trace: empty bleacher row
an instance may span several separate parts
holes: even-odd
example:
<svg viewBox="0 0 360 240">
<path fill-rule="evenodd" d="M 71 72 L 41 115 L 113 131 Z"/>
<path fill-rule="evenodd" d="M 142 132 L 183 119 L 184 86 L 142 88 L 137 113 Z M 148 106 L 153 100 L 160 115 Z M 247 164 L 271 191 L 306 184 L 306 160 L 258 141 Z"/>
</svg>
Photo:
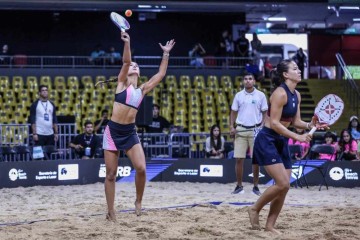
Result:
<svg viewBox="0 0 360 240">
<path fill-rule="evenodd" d="M 61 76 L 49 77 L 51 76 L 40 76 L 42 77 L 29 76 L 25 77 L 19 76 L 10 77 L 6 76 L 0 76 L 0 102 L 1 106 L 0 111 L 0 123 L 4 124 L 17 123 L 21 124 L 28 122 L 29 111 L 31 103 L 38 98 L 38 85 L 47 85 L 49 90 L 49 99 L 54 102 L 57 108 L 57 116 L 75 116 L 77 130 L 82 129 L 81 124 L 87 119 L 93 122 L 101 117 L 101 110 L 107 109 L 111 112 L 113 102 L 116 83 L 106 84 L 95 87 L 93 83 L 107 79 L 105 76 L 81 76 L 83 77 L 71 76 L 67 77 Z M 236 77 L 224 76 L 218 77 L 214 75 L 205 76 L 201 75 L 192 77 L 185 75 L 181 76 L 167 75 L 159 85 L 147 95 L 153 96 L 153 102 L 161 106 L 161 114 L 175 125 L 182 126 L 192 133 L 201 132 L 209 132 L 210 127 L 215 123 L 219 124 L 223 132 L 229 132 L 229 115 L 230 107 L 233 97 L 241 88 L 242 80 L 240 76 Z M 140 84 L 148 80 L 148 77 L 143 76 L 139 78 Z"/>
</svg>

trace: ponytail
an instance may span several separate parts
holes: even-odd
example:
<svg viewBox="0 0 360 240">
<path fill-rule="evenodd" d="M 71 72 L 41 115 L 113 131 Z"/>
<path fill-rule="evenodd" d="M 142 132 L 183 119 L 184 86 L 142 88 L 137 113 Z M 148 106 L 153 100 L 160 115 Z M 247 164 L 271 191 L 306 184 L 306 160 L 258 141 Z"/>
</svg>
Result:
<svg viewBox="0 0 360 240">
<path fill-rule="evenodd" d="M 289 66 L 290 63 L 294 61 L 290 59 L 284 59 L 278 64 L 277 65 L 275 69 L 271 71 L 270 75 L 272 80 L 272 87 L 271 94 L 279 85 L 280 87 L 281 83 L 285 82 L 285 79 L 283 75 L 284 72 L 288 72 Z"/>
</svg>

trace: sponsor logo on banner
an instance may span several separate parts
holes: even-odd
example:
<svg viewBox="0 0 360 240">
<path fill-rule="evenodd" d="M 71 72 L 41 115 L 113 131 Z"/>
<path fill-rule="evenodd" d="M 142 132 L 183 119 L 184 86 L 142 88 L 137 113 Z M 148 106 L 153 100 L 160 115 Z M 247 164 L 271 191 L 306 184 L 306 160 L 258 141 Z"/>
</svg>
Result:
<svg viewBox="0 0 360 240">
<path fill-rule="evenodd" d="M 78 164 L 59 164 L 58 167 L 58 180 L 75 180 L 79 179 L 79 168 Z"/>
<path fill-rule="evenodd" d="M 53 180 L 57 179 L 57 171 L 39 171 L 37 175 L 35 176 L 35 180 Z"/>
<path fill-rule="evenodd" d="M 130 166 L 126 166 L 122 167 L 123 166 L 118 166 L 117 177 L 125 177 L 130 176 L 131 172 L 131 168 Z M 106 176 L 106 165 L 104 164 L 100 164 L 99 173 L 99 178 L 105 178 Z"/>
<path fill-rule="evenodd" d="M 10 169 L 9 173 L 9 177 L 11 181 L 16 181 L 17 179 L 22 180 L 26 180 L 27 178 L 27 173 L 23 171 L 25 170 L 19 169 L 11 168 L 13 169 Z"/>
<path fill-rule="evenodd" d="M 176 169 L 178 170 L 174 171 L 174 175 L 177 176 L 196 176 L 198 175 L 198 171 L 200 170 L 196 169 Z"/>
<path fill-rule="evenodd" d="M 200 165 L 200 176 L 205 177 L 223 177 L 223 165 Z"/>
<path fill-rule="evenodd" d="M 358 174 L 357 172 L 353 172 L 353 169 L 347 168 L 341 169 L 343 168 L 337 167 L 333 167 L 329 172 L 330 178 L 336 181 L 340 180 L 344 178 L 346 179 L 344 180 L 359 180 Z"/>
<path fill-rule="evenodd" d="M 330 178 L 336 181 L 341 180 L 344 176 L 344 172 L 342 168 L 338 167 L 333 167 L 329 172 Z"/>
</svg>

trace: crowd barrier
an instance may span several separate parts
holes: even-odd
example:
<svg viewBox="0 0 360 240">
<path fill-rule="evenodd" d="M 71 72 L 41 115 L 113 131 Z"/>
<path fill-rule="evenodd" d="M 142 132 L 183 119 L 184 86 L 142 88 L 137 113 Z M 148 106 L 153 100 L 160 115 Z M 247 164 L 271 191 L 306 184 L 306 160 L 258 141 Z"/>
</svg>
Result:
<svg viewBox="0 0 360 240">
<path fill-rule="evenodd" d="M 104 181 L 106 174 L 106 169 L 103 159 L 91 159 L 89 160 L 68 160 L 48 161 L 44 165 L 45 161 L 25 162 L 0 162 L 0 188 L 4 188 L 27 187 L 39 185 L 46 186 L 89 184 Z M 229 183 L 236 183 L 235 168 L 235 159 L 194 159 L 184 158 L 180 159 L 168 158 L 169 159 L 148 158 L 146 162 L 147 172 L 147 181 L 161 181 L 165 182 L 172 181 L 180 182 Z M 340 187 L 360 187 L 359 175 L 360 169 L 360 162 L 331 162 L 325 161 L 322 163 L 327 170 L 326 175 L 326 179 L 329 186 Z M 135 179 L 135 171 L 129 159 L 122 157 L 119 161 L 117 176 L 117 182 L 133 182 Z M 309 185 L 318 185 L 322 183 L 322 179 L 315 170 L 307 169 L 304 175 Z M 246 159 L 244 165 L 244 182 L 252 182 L 252 172 L 251 159 Z M 272 179 L 261 166 L 260 171 L 260 184 L 272 184 Z M 291 185 L 296 186 L 296 179 L 299 169 L 294 169 L 291 178 Z M 324 187 L 322 191 L 326 191 Z"/>
<path fill-rule="evenodd" d="M 171 133 L 167 134 L 163 133 L 138 133 L 146 157 L 151 158 L 166 158 L 170 157 L 179 158 L 205 158 L 205 141 L 209 134 L 210 133 Z M 33 144 L 32 135 L 30 129 L 30 124 L 0 124 L 0 133 L 2 137 L 0 143 L 1 156 L 0 161 L 30 161 L 32 160 L 31 156 L 33 148 Z M 58 133 L 59 138 L 55 147 L 56 151 L 51 152 L 50 160 L 71 160 L 77 157 L 73 150 L 69 146 L 69 144 L 76 135 L 76 124 L 58 124 Z M 16 150 L 18 146 L 27 147 L 28 151 L 25 155 L 20 157 L 18 152 Z M 232 142 L 226 142 L 227 152 L 232 150 Z M 103 157 L 100 145 L 96 157 Z M 125 153 L 121 150 L 120 157 L 125 157 Z M 226 139 L 230 139 L 227 133 L 223 133 Z M 102 138 L 101 133 L 98 137 Z"/>
</svg>

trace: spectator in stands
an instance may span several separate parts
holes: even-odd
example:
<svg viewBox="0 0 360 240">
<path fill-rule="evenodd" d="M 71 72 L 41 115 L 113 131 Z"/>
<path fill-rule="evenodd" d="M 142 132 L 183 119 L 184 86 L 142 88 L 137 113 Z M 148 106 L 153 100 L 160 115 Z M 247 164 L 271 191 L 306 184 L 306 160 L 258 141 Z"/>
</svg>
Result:
<svg viewBox="0 0 360 240">
<path fill-rule="evenodd" d="M 55 145 L 55 142 L 58 141 L 58 130 L 57 123 L 56 108 L 53 102 L 48 100 L 48 87 L 44 85 L 39 85 L 39 97 L 30 107 L 30 121 L 32 129 L 33 138 L 35 146 Z"/>
<path fill-rule="evenodd" d="M 211 158 L 215 158 L 220 159 L 224 158 L 224 153 L 225 147 L 224 149 L 225 141 L 225 140 L 221 133 L 220 127 L 217 125 L 213 125 L 211 128 L 209 137 L 207 137 L 205 145 L 206 147 L 206 157 Z"/>
<path fill-rule="evenodd" d="M 301 97 L 299 93 L 295 88 L 301 80 L 301 75 L 299 69 L 294 61 L 288 59 L 282 61 L 278 64 L 274 73 L 272 81 L 275 86 L 275 88 L 270 97 L 270 105 L 268 115 L 265 119 L 264 127 L 260 131 L 255 140 L 253 156 L 253 163 L 264 167 L 267 172 L 274 179 L 275 184 L 270 186 L 258 199 L 255 204 L 248 208 L 248 212 L 252 228 L 260 230 L 259 219 L 260 212 L 266 204 L 270 204 L 270 208 L 265 227 L 265 230 L 277 234 L 282 234 L 274 227 L 284 203 L 288 191 L 290 187 L 290 178 L 292 166 L 288 148 L 288 138 L 292 138 L 302 142 L 310 142 L 312 137 L 309 133 L 299 135 L 289 130 L 290 124 L 297 128 L 310 129 L 315 126 L 319 128 L 327 127 L 317 123 L 314 117 L 310 123 L 302 121 L 300 115 L 300 107 Z"/>
<path fill-rule="evenodd" d="M 7 44 L 5 44 L 4 46 L 3 44 L 2 50 L 0 56 L 0 64 L 7 65 L 9 65 L 11 61 L 11 57 L 8 49 L 9 49 Z"/>
<path fill-rule="evenodd" d="M 262 45 L 262 43 L 258 38 L 257 33 L 253 33 L 253 40 L 251 42 L 251 46 L 253 54 L 260 54 L 261 49 Z"/>
<path fill-rule="evenodd" d="M 137 87 L 139 79 L 140 72 L 138 64 L 131 61 L 130 42 L 130 35 L 126 32 L 121 32 L 121 38 L 124 43 L 124 47 L 122 60 L 123 64 L 117 79 L 104 81 L 106 83 L 116 81 L 117 83 L 113 108 L 112 116 L 105 130 L 103 138 L 103 145 L 106 168 L 105 192 L 108 210 L 107 219 L 111 221 L 116 221 L 116 213 L 114 207 L 115 191 L 115 187 L 118 165 L 119 151 L 123 150 L 131 161 L 136 171 L 135 180 L 136 192 L 135 211 L 136 215 L 141 215 L 141 210 L 142 199 L 144 191 L 146 179 L 146 167 L 144 151 L 140 143 L 139 138 L 136 132 L 135 121 L 138 110 L 142 100 L 145 95 L 157 86 L 164 77 L 168 66 L 169 54 L 175 44 L 174 40 L 167 41 L 164 46 L 159 43 L 163 52 L 162 59 L 158 72 L 146 82 Z"/>
<path fill-rule="evenodd" d="M 268 109 L 267 100 L 265 94 L 254 87 L 255 81 L 253 74 L 244 74 L 243 81 L 244 89 L 236 94 L 231 107 L 230 120 L 230 136 L 235 137 L 234 146 L 234 158 L 236 158 L 236 167 L 235 165 L 236 172 L 237 184 L 235 190 L 231 193 L 235 194 L 244 192 L 242 184 L 243 170 L 244 161 L 248 148 L 250 148 L 250 155 L 252 156 L 254 141 L 254 131 L 262 125 L 265 118 L 265 115 Z M 258 187 L 259 175 L 259 166 L 255 163 L 253 166 L 254 183 L 253 192 L 258 195 L 260 195 L 260 191 Z"/>
<path fill-rule="evenodd" d="M 236 40 L 234 46 L 235 44 L 235 55 L 236 57 L 247 58 L 249 57 L 249 41 L 245 36 L 245 31 L 240 31 L 239 29 L 239 35 L 240 37 Z M 245 63 L 240 65 L 245 65 L 246 61 L 246 60 L 242 62 Z"/>
<path fill-rule="evenodd" d="M 95 46 L 95 50 L 91 52 L 90 58 L 89 59 L 90 63 L 92 63 L 96 65 L 103 64 L 103 60 L 106 55 L 106 53 L 105 51 L 101 49 L 101 45 L 99 44 Z"/>
<path fill-rule="evenodd" d="M 120 64 L 121 60 L 121 54 L 118 52 L 116 52 L 114 47 L 112 47 L 114 46 L 110 47 L 109 52 L 107 55 L 109 62 L 110 65 L 119 64 Z"/>
<path fill-rule="evenodd" d="M 310 147 L 310 143 L 308 142 L 301 142 L 295 139 L 291 138 L 289 138 L 288 143 L 290 145 L 301 145 L 302 147 L 302 151 L 301 156 L 297 156 L 297 155 L 294 156 L 296 160 L 300 160 L 305 158 L 307 155 L 309 151 Z M 303 129 L 295 128 L 295 133 L 299 135 L 305 134 L 305 130 Z"/>
<path fill-rule="evenodd" d="M 353 139 L 359 142 L 360 140 L 360 126 L 359 122 L 358 117 L 354 115 L 355 116 L 351 116 L 350 119 L 348 127 L 348 131 L 350 132 Z"/>
<path fill-rule="evenodd" d="M 254 77 L 256 81 L 258 81 L 262 73 L 260 72 L 260 68 L 256 61 L 253 58 L 248 61 L 250 62 L 245 65 L 246 72 L 252 74 Z"/>
<path fill-rule="evenodd" d="M 219 45 L 219 56 L 222 57 L 226 57 L 226 59 L 222 61 L 222 66 L 226 66 L 229 64 L 228 57 L 232 57 L 234 52 L 234 46 L 231 36 L 227 30 L 224 30 L 222 33 L 221 39 Z"/>
<path fill-rule="evenodd" d="M 270 62 L 268 57 L 266 57 L 265 60 L 264 64 L 265 78 L 269 78 L 270 76 L 270 74 L 273 69 L 273 67 L 271 63 Z"/>
<path fill-rule="evenodd" d="M 153 104 L 153 117 L 151 125 L 145 127 L 147 133 L 161 133 L 168 132 L 169 129 L 171 125 L 164 117 L 160 116 L 160 106 L 156 104 Z"/>
<path fill-rule="evenodd" d="M 102 115 L 100 120 L 95 121 L 95 132 L 98 134 L 103 134 L 104 132 L 106 127 L 109 120 L 108 119 L 108 110 L 104 109 L 103 111 L 102 109 L 101 115 Z"/>
<path fill-rule="evenodd" d="M 336 141 L 336 137 L 333 133 L 328 131 L 329 132 L 326 132 L 324 136 L 325 140 L 325 145 L 330 145 L 334 147 L 334 153 L 332 154 L 328 154 L 320 153 L 318 157 L 318 159 L 322 159 L 331 161 L 335 161 L 337 157 L 337 153 L 338 145 Z"/>
<path fill-rule="evenodd" d="M 94 127 L 92 122 L 87 120 L 84 124 L 84 133 L 77 135 L 72 141 L 71 140 L 70 147 L 74 149 L 79 158 L 83 159 L 87 159 L 94 158 L 95 153 L 97 149 L 101 146 L 101 141 L 99 137 L 94 134 Z"/>
<path fill-rule="evenodd" d="M 189 51 L 189 57 L 191 58 L 190 63 L 191 66 L 195 66 L 197 68 L 205 66 L 203 57 L 206 52 L 202 45 L 200 43 L 196 43 L 193 48 Z"/>
<path fill-rule="evenodd" d="M 352 137 L 350 133 L 347 129 L 343 129 L 341 133 L 338 145 L 338 151 L 340 154 L 339 160 L 356 160 L 357 158 L 358 145 L 357 143 Z"/>
<path fill-rule="evenodd" d="M 302 48 L 300 48 L 296 51 L 298 52 L 294 55 L 293 59 L 298 66 L 301 71 L 301 78 L 304 79 L 304 70 L 305 68 L 307 63 L 307 59 L 305 54 L 304 53 Z"/>
</svg>

